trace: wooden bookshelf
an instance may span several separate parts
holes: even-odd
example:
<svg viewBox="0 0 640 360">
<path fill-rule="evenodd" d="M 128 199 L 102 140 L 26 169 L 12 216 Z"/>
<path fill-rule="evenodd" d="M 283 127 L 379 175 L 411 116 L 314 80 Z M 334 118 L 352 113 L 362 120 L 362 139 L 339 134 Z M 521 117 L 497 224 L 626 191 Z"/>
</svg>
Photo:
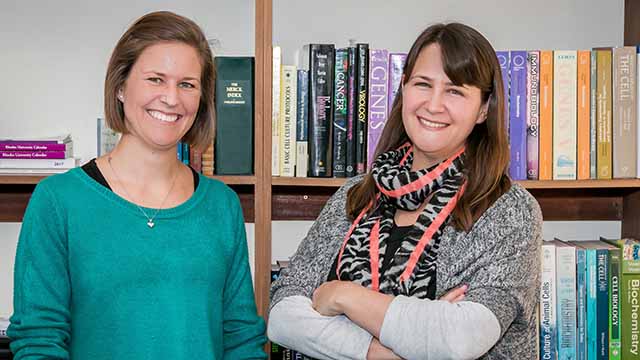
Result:
<svg viewBox="0 0 640 360">
<path fill-rule="evenodd" d="M 247 221 L 255 222 L 255 291 L 259 314 L 266 316 L 269 302 L 272 237 L 271 220 L 314 220 L 327 200 L 345 180 L 341 179 L 289 178 L 271 176 L 271 110 L 273 7 L 273 0 L 255 0 L 255 82 L 254 87 L 255 109 L 254 144 L 255 176 L 213 176 L 229 185 L 238 192 Z M 613 220 L 622 221 L 622 236 L 640 236 L 640 180 L 635 179 L 615 180 L 543 181 L 525 181 L 519 182 L 534 195 L 541 205 L 545 220 Z M 26 205 L 35 185 L 47 175 L 0 175 L 0 221 L 21 221 Z M 625 0 L 625 43 L 629 45 L 640 43 L 640 22 L 637 17 L 640 0 Z"/>
</svg>

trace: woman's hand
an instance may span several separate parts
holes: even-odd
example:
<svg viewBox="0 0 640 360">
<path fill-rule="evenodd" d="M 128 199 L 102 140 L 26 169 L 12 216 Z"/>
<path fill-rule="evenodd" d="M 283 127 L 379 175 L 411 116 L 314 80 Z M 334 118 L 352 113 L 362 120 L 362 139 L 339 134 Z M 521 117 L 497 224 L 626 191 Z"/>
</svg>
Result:
<svg viewBox="0 0 640 360">
<path fill-rule="evenodd" d="M 465 284 L 450 290 L 437 300 L 449 301 L 447 302 L 453 303 L 458 302 L 464 300 L 466 292 L 468 289 L 468 285 Z"/>
<path fill-rule="evenodd" d="M 314 291 L 312 299 L 312 305 L 315 310 L 322 315 L 327 316 L 335 316 L 343 314 L 344 312 L 341 305 L 341 301 L 347 301 L 356 292 L 356 287 L 360 287 L 360 286 L 348 281 L 344 281 L 334 280 L 323 284 Z"/>
</svg>

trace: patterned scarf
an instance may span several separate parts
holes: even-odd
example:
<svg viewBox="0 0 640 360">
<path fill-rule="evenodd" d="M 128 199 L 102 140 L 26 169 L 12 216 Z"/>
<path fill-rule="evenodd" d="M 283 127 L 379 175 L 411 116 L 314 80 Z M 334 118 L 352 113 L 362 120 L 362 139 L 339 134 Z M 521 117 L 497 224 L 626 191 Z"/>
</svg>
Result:
<svg viewBox="0 0 640 360">
<path fill-rule="evenodd" d="M 346 236 L 339 255 L 337 270 L 337 279 L 354 282 L 385 294 L 413 296 L 421 298 L 434 298 L 435 294 L 429 290 L 431 282 L 435 281 L 437 252 L 442 231 L 447 224 L 451 213 L 464 190 L 464 180 L 462 172 L 464 153 L 464 148 L 448 159 L 432 167 L 413 172 L 411 168 L 413 160 L 413 147 L 409 142 L 399 148 L 379 155 L 372 166 L 372 174 L 379 191 L 377 205 L 374 209 L 370 203 L 355 220 Z M 384 274 L 380 273 L 391 229 L 394 224 L 394 216 L 397 209 L 412 211 L 418 209 L 428 199 L 428 203 L 394 255 L 389 268 Z"/>
</svg>

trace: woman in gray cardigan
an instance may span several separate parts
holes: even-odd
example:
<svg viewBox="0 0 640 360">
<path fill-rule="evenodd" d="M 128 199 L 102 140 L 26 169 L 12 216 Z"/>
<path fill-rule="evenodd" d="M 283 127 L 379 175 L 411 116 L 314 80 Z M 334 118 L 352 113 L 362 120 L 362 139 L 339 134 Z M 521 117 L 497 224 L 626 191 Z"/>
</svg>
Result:
<svg viewBox="0 0 640 360">
<path fill-rule="evenodd" d="M 452 23 L 431 26 L 416 39 L 407 57 L 400 89 L 377 147 L 370 173 L 349 180 L 328 202 L 286 268 L 272 286 L 268 333 L 270 340 L 315 358 L 331 359 L 536 359 L 536 307 L 538 292 L 542 217 L 537 202 L 524 188 L 511 182 L 507 174 L 509 154 L 501 73 L 494 49 L 482 35 L 466 25 Z"/>
</svg>

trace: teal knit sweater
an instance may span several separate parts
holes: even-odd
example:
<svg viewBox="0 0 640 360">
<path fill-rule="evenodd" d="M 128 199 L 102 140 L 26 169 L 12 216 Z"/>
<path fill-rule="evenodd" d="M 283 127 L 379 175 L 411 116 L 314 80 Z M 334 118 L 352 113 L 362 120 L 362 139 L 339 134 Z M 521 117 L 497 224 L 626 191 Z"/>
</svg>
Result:
<svg viewBox="0 0 640 360">
<path fill-rule="evenodd" d="M 189 200 L 177 207 L 160 211 L 155 220 L 155 227 L 151 229 L 137 207 L 96 182 L 77 167 L 64 174 L 48 177 L 36 187 L 26 212 L 19 240 L 15 266 L 14 312 L 8 332 L 16 360 L 24 358 L 87 359 L 264 359 L 265 328 L 263 319 L 257 316 L 248 259 L 245 230 L 241 209 L 236 194 L 222 183 L 201 176 L 198 188 Z M 156 210 L 144 209 L 151 215 Z"/>
</svg>

